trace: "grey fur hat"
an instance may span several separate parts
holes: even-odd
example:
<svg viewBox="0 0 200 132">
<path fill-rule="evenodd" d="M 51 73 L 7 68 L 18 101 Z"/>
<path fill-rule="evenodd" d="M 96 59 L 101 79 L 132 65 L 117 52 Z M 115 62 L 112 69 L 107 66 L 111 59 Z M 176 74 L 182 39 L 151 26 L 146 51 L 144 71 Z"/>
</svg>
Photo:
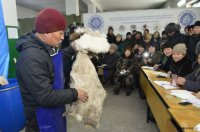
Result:
<svg viewBox="0 0 200 132">
<path fill-rule="evenodd" d="M 194 25 L 195 26 L 200 26 L 200 21 L 196 21 Z"/>
<path fill-rule="evenodd" d="M 200 55 L 200 41 L 199 41 L 196 46 L 195 54 L 198 55 Z"/>
<path fill-rule="evenodd" d="M 180 32 L 181 26 L 179 24 L 173 23 L 169 23 L 165 28 L 165 32 L 167 33 L 176 32 Z"/>
</svg>

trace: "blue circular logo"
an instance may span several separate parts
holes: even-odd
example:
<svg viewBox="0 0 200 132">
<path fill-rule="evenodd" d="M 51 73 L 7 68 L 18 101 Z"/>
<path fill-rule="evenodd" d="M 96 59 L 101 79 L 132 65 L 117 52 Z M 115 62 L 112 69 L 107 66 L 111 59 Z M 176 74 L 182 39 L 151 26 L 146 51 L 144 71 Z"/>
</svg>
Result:
<svg viewBox="0 0 200 132">
<path fill-rule="evenodd" d="M 181 12 L 179 16 L 179 23 L 184 26 L 187 26 L 192 24 L 196 21 L 196 17 L 194 13 L 192 11 L 188 10 Z"/>
<path fill-rule="evenodd" d="M 95 15 L 93 16 L 91 16 L 89 20 L 89 27 L 94 30 L 100 30 L 103 26 L 103 18 L 101 16 Z"/>
</svg>

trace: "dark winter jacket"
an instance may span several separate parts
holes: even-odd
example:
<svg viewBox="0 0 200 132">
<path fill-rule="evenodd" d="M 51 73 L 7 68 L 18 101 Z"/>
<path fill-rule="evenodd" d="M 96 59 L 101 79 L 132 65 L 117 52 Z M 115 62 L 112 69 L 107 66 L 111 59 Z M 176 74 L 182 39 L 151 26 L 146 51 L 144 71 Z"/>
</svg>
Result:
<svg viewBox="0 0 200 132">
<path fill-rule="evenodd" d="M 186 78 L 186 82 L 184 86 L 183 85 L 184 89 L 195 92 L 199 92 L 200 90 L 200 65 L 198 66 L 197 66 L 195 70 L 191 73 L 184 78 Z"/>
<path fill-rule="evenodd" d="M 135 50 L 133 56 L 134 60 L 137 64 L 139 66 L 143 65 L 143 53 L 145 52 L 139 53 L 139 50 Z"/>
<path fill-rule="evenodd" d="M 143 45 L 145 48 L 145 43 L 143 39 L 138 39 L 140 40 L 135 40 L 133 44 L 136 45 L 136 44 L 141 45 Z"/>
<path fill-rule="evenodd" d="M 128 57 L 130 58 L 125 58 L 125 57 L 123 54 L 118 60 L 116 65 L 117 71 L 118 72 L 120 72 L 122 70 L 128 70 L 130 74 L 131 73 L 132 73 L 134 69 L 133 70 L 134 66 L 135 64 L 136 66 L 136 60 L 135 62 L 133 56 Z"/>
<path fill-rule="evenodd" d="M 158 64 L 160 64 L 159 69 L 161 69 L 167 72 L 171 69 L 170 68 L 169 66 L 172 64 L 173 58 L 172 60 L 172 56 L 168 57 L 163 54 L 161 57 L 160 63 Z"/>
<path fill-rule="evenodd" d="M 183 35 L 185 34 L 178 33 L 176 33 L 172 36 L 168 36 L 168 40 L 167 38 L 168 43 L 172 45 L 173 48 L 176 44 L 181 43 L 185 43 L 187 46 L 188 40 L 187 36 Z"/>
<path fill-rule="evenodd" d="M 115 43 L 118 47 L 118 50 L 117 51 L 121 54 L 119 55 L 123 54 L 125 49 L 123 48 L 125 48 L 124 45 L 123 41 L 120 41 Z"/>
<path fill-rule="evenodd" d="M 17 77 L 19 84 L 22 97 L 24 106 L 25 108 L 26 116 L 33 115 L 37 107 L 53 107 L 71 103 L 77 100 L 77 96 L 78 96 L 77 92 L 75 89 L 53 90 L 54 74 L 54 70 L 52 62 L 52 57 L 55 53 L 55 51 L 49 46 L 43 42 L 32 33 L 28 33 L 28 34 L 23 36 L 19 38 L 16 45 L 16 49 L 20 52 L 20 55 L 18 59 L 16 69 Z"/>
<path fill-rule="evenodd" d="M 117 53 L 112 54 L 112 56 L 110 53 L 106 53 L 108 54 L 105 54 L 102 60 L 102 64 L 106 64 L 106 67 L 105 65 L 104 69 L 109 70 L 115 70 L 116 68 L 116 64 L 119 57 Z"/>
<path fill-rule="evenodd" d="M 133 48 L 134 44 L 133 45 L 133 40 L 131 39 L 125 39 L 124 42 L 124 49 L 129 48 Z"/>
<path fill-rule="evenodd" d="M 125 56 L 123 54 L 122 57 L 119 58 L 116 65 L 117 72 L 115 73 L 117 73 L 116 76 L 116 83 L 120 82 L 121 77 L 123 76 L 124 80 L 125 78 L 126 85 L 132 85 L 134 82 L 133 78 L 133 74 L 136 69 L 134 69 L 136 64 L 135 63 L 134 58 L 131 56 L 127 58 L 123 57 Z M 122 70 L 124 70 L 129 71 L 124 74 L 120 74 L 121 69 Z"/>
<path fill-rule="evenodd" d="M 170 64 L 170 71 L 173 73 L 171 74 L 175 74 L 181 77 L 183 77 L 187 75 L 192 72 L 192 62 L 186 57 L 183 58 L 183 59 L 177 62 L 176 63 L 173 59 L 171 66 Z"/>
<path fill-rule="evenodd" d="M 159 38 L 155 38 L 157 39 L 153 39 L 154 42 L 157 46 L 157 50 L 160 51 L 161 49 L 160 45 L 162 45 L 160 43 L 161 39 Z"/>
<path fill-rule="evenodd" d="M 116 39 L 114 33 L 113 35 L 107 34 L 107 39 L 110 44 L 114 43 L 115 45 Z"/>
<path fill-rule="evenodd" d="M 64 35 L 64 39 L 61 44 L 61 49 L 63 49 L 70 46 L 70 43 L 69 36 L 65 31 Z"/>
<path fill-rule="evenodd" d="M 70 80 L 70 74 L 73 62 L 75 58 L 75 54 L 76 54 L 74 50 L 71 46 L 69 46 L 67 47 L 62 50 L 63 52 L 63 68 L 65 80 L 65 88 L 69 88 Z"/>
<path fill-rule="evenodd" d="M 195 53 L 196 46 L 197 44 L 200 40 L 200 35 L 194 35 L 196 34 L 192 35 L 189 39 L 189 43 L 187 45 L 187 50 L 188 56 L 189 58 L 192 62 L 196 60 L 197 56 Z"/>
</svg>

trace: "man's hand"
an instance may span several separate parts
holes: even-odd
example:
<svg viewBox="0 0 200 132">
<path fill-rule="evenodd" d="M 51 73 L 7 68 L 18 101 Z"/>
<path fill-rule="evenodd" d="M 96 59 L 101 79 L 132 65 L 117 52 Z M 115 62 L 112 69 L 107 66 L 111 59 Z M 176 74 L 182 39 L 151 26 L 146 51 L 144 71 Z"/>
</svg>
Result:
<svg viewBox="0 0 200 132">
<path fill-rule="evenodd" d="M 186 83 L 186 79 L 182 77 L 178 77 L 177 82 L 177 84 L 182 85 L 184 85 Z"/>
<path fill-rule="evenodd" d="M 87 92 L 84 91 L 80 89 L 77 89 L 78 95 L 78 100 L 79 100 L 85 103 L 86 101 L 87 103 L 88 97 Z"/>
</svg>

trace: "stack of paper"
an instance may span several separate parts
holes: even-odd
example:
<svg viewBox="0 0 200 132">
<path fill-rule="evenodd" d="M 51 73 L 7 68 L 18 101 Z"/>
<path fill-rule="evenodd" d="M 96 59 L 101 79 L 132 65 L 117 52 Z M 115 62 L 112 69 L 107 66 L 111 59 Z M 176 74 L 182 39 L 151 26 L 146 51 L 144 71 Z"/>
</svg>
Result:
<svg viewBox="0 0 200 132">
<path fill-rule="evenodd" d="M 162 72 L 154 72 L 153 74 L 157 75 L 158 76 L 168 77 L 170 76 L 166 73 Z"/>
<path fill-rule="evenodd" d="M 185 90 L 170 90 L 170 94 L 180 98 L 183 99 L 187 99 L 195 97 L 194 96 L 192 93 L 192 92 Z"/>
<path fill-rule="evenodd" d="M 194 106 L 199 107 L 200 107 L 200 99 L 196 98 L 197 97 L 193 95 L 192 92 L 185 90 L 170 90 L 170 94 L 180 98 L 183 99 L 183 102 L 189 102 L 193 104 Z"/>
<path fill-rule="evenodd" d="M 170 85 L 170 82 L 164 81 L 155 81 L 153 82 L 160 86 L 165 88 L 166 89 L 176 89 L 180 87 L 177 87 Z"/>
<path fill-rule="evenodd" d="M 146 66 L 142 66 L 142 68 L 151 70 L 155 70 L 155 68 L 154 67 Z"/>
<path fill-rule="evenodd" d="M 199 99 L 195 97 L 195 98 L 186 99 L 189 100 L 187 101 L 193 104 L 195 106 L 200 108 L 200 99 Z"/>
</svg>

